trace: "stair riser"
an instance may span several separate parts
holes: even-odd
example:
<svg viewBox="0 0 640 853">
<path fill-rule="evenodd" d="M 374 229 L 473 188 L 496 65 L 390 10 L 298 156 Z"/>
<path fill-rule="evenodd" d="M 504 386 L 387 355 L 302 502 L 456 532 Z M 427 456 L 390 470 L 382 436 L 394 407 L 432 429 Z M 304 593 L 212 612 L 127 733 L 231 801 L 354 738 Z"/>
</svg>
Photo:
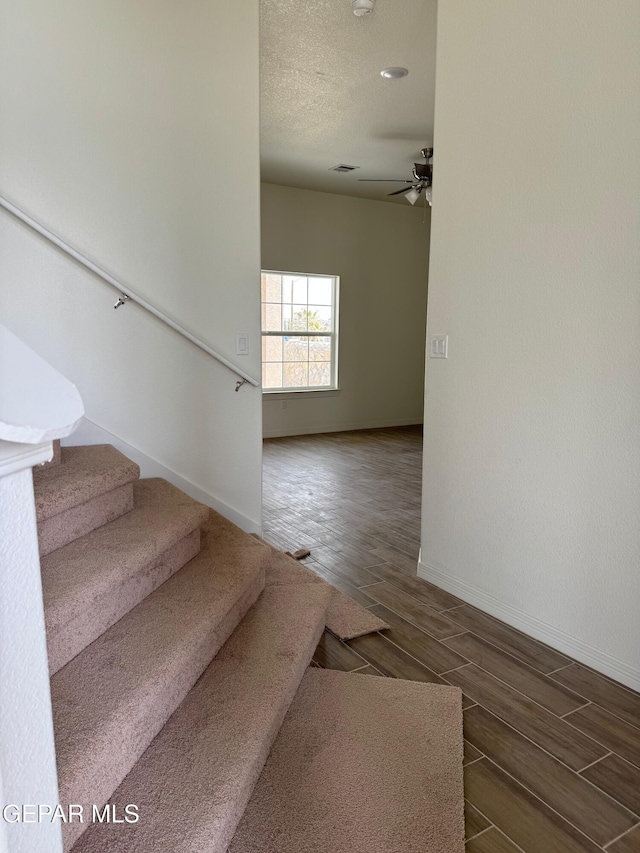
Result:
<svg viewBox="0 0 640 853">
<path fill-rule="evenodd" d="M 248 587 L 221 621 L 214 625 L 200 624 L 196 633 L 193 626 L 185 626 L 185 641 L 182 646 L 176 646 L 171 662 L 152 686 L 131 697 L 129 707 L 103 728 L 93 746 L 92 755 L 82 754 L 71 766 L 59 767 L 60 803 L 81 803 L 90 816 L 92 804 L 105 804 L 182 701 L 261 593 L 264 583 L 263 574 L 258 582 Z M 67 852 L 87 828 L 87 824 L 72 823 L 62 826 L 64 848 Z M 199 640 L 195 647 L 187 641 L 197 635 Z M 55 709 L 56 699 L 54 687 L 52 698 Z"/>
<path fill-rule="evenodd" d="M 39 521 L 37 525 L 40 555 L 42 557 L 65 545 L 118 518 L 133 509 L 133 483 L 128 483 L 51 517 Z"/>
<path fill-rule="evenodd" d="M 98 497 L 139 479 L 140 471 L 138 466 L 109 445 L 97 445 L 95 446 L 65 447 L 61 449 L 60 463 L 52 466 L 39 466 L 33 469 L 34 493 L 36 508 L 36 517 L 39 522 L 81 505 Z"/>
<path fill-rule="evenodd" d="M 126 578 L 117 588 L 110 587 L 104 595 L 91 601 L 79 612 L 74 612 L 57 632 L 47 623 L 47 640 L 50 674 L 53 675 L 116 622 L 199 553 L 200 547 L 200 532 L 198 528 L 171 547 L 158 558 L 145 566 L 133 577 Z"/>
</svg>

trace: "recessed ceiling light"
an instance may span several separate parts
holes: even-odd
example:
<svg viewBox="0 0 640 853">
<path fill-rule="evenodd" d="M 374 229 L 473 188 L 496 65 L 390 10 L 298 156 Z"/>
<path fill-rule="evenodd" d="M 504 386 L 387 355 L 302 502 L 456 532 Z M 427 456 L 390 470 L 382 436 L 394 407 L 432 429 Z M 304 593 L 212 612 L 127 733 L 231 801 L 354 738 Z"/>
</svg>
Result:
<svg viewBox="0 0 640 853">
<path fill-rule="evenodd" d="M 375 0 L 352 0 L 352 10 L 354 14 L 359 17 L 370 14 L 373 9 L 375 4 Z"/>
<path fill-rule="evenodd" d="M 399 79 L 407 76 L 409 72 L 407 68 L 403 67 L 390 67 L 384 69 L 380 72 L 381 76 L 386 79 Z"/>
</svg>

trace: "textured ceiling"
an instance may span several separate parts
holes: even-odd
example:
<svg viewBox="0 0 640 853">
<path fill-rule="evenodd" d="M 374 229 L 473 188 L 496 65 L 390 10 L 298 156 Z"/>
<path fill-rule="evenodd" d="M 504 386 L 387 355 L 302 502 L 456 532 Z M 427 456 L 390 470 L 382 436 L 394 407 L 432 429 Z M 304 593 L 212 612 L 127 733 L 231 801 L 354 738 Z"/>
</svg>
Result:
<svg viewBox="0 0 640 853">
<path fill-rule="evenodd" d="M 350 0 L 261 0 L 261 151 L 262 179 L 268 182 L 368 198 L 383 199 L 401 184 L 358 183 L 359 178 L 411 178 L 412 162 L 420 159 L 420 149 L 433 141 L 436 23 L 436 0 L 378 0 L 372 14 L 358 18 L 352 13 Z M 388 66 L 406 66 L 410 76 L 399 80 L 384 80 L 379 71 Z M 328 170 L 340 162 L 361 167 L 351 174 L 339 174 Z M 400 203 L 409 204 L 401 195 Z"/>
</svg>

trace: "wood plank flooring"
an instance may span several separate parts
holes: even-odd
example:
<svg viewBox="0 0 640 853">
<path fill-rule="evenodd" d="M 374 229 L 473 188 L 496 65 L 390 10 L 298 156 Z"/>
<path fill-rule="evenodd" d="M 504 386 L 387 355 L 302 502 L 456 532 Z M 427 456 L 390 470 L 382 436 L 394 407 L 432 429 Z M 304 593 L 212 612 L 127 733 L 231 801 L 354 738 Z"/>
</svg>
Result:
<svg viewBox="0 0 640 853">
<path fill-rule="evenodd" d="M 640 695 L 595 672 L 416 577 L 420 529 L 421 464 L 422 438 L 419 426 L 266 440 L 264 446 L 264 538 L 281 550 L 312 549 L 306 565 L 386 621 L 392 629 L 344 643 L 325 632 L 313 660 L 318 666 L 373 675 L 458 685 L 464 692 L 466 831 L 468 853 L 640 853 Z"/>
</svg>

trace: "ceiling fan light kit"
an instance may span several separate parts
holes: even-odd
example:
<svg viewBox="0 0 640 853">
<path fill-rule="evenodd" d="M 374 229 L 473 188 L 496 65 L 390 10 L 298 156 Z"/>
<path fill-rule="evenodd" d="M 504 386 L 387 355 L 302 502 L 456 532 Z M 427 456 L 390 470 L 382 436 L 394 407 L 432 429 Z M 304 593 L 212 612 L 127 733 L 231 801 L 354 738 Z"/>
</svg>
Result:
<svg viewBox="0 0 640 853">
<path fill-rule="evenodd" d="M 388 194 L 390 196 L 403 195 L 413 206 L 416 202 L 424 189 L 425 193 L 425 198 L 430 207 L 432 204 L 432 188 L 433 166 L 431 162 L 433 155 L 433 148 L 426 147 L 421 149 L 421 153 L 425 160 L 425 163 L 414 163 L 412 171 L 413 179 L 360 179 L 361 181 L 370 182 L 388 182 L 409 184 L 410 186 L 396 190 Z"/>
<path fill-rule="evenodd" d="M 419 198 L 421 190 L 418 188 L 412 187 L 410 190 L 404 193 L 405 198 L 413 205 L 416 203 Z"/>
<path fill-rule="evenodd" d="M 373 11 L 375 4 L 375 0 L 351 0 L 351 5 L 354 15 L 359 17 L 367 15 Z"/>
</svg>

